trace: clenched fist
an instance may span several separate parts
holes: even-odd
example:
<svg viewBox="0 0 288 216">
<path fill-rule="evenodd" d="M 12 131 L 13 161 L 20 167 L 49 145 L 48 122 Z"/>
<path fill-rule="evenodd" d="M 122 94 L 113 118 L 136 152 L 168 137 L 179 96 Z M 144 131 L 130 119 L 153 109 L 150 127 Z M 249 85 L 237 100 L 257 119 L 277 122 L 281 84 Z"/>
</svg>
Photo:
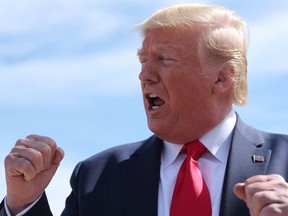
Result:
<svg viewBox="0 0 288 216">
<path fill-rule="evenodd" d="M 36 135 L 30 135 L 23 139 L 19 139 L 11 151 L 5 159 L 5 166 L 7 189 L 7 204 L 12 215 L 15 215 L 32 203 L 42 194 L 54 175 L 60 163 L 64 156 L 64 153 L 62 149 L 58 147 L 55 141 L 48 137 Z"/>
<path fill-rule="evenodd" d="M 260 175 L 254 176 L 248 179 L 243 183 L 236 184 L 234 188 L 234 192 L 236 196 L 246 202 L 248 208 L 249 208 L 251 216 L 288 216 L 288 183 L 284 179 L 284 178 L 279 175 L 273 174 L 275 175 Z"/>
</svg>

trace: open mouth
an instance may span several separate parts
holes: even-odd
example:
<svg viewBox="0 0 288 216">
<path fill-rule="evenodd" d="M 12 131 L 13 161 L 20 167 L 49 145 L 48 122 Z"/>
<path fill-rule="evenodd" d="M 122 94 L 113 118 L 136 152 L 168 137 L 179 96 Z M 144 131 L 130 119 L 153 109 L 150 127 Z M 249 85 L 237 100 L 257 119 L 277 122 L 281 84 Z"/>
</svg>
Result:
<svg viewBox="0 0 288 216">
<path fill-rule="evenodd" d="M 147 100 L 149 103 L 149 109 L 154 110 L 158 109 L 160 107 L 165 104 L 165 101 L 163 100 L 159 97 L 153 94 L 149 94 L 146 98 L 147 98 Z"/>
</svg>

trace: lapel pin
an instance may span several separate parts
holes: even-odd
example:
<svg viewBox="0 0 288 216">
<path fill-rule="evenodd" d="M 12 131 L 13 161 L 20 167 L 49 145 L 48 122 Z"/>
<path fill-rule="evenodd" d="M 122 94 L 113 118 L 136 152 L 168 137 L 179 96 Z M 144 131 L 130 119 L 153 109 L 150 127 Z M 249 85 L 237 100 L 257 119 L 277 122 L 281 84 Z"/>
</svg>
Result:
<svg viewBox="0 0 288 216">
<path fill-rule="evenodd" d="M 252 158 L 253 163 L 261 163 L 265 162 L 264 157 L 263 155 L 253 155 Z"/>
</svg>

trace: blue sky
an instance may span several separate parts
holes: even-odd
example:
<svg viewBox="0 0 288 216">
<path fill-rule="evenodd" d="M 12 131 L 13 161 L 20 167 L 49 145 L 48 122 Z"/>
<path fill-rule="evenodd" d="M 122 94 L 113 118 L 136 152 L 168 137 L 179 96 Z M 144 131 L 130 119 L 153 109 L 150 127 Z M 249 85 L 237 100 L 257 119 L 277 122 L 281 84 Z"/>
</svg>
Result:
<svg viewBox="0 0 288 216">
<path fill-rule="evenodd" d="M 0 149 L 0 159 L 1 163 L 18 138 L 34 133 L 53 137 L 66 153 L 65 158 L 47 192 L 55 215 L 59 215 L 64 205 L 65 198 L 70 191 L 69 178 L 76 163 L 108 147 L 147 138 L 151 133 L 147 128 L 142 102 L 138 75 L 140 67 L 136 54 L 141 42 L 139 35 L 133 31 L 133 26 L 161 7 L 177 3 L 196 2 L 192 1 L 110 0 L 28 0 L 24 1 L 10 0 L 0 0 L 0 134 L 1 138 Z M 198 2 L 222 5 L 236 11 L 248 23 L 250 40 L 248 53 L 249 101 L 245 107 L 236 108 L 244 120 L 256 128 L 279 133 L 288 133 L 288 104 L 287 100 L 288 62 L 287 52 L 288 48 L 288 4 L 287 0 L 219 1 L 208 0 Z M 0 165 L 0 197 L 5 195 L 4 165 Z"/>
</svg>

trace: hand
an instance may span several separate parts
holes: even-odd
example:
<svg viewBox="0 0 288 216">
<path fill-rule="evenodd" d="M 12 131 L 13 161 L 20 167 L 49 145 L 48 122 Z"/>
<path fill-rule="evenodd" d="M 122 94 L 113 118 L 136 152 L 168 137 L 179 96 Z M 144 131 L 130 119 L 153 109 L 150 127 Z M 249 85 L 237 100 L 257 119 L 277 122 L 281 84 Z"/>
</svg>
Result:
<svg viewBox="0 0 288 216">
<path fill-rule="evenodd" d="M 248 208 L 249 208 L 251 216 L 280 216 L 288 215 L 288 184 L 281 175 L 272 174 L 274 175 L 260 175 L 254 176 L 248 179 L 243 183 L 239 183 L 234 186 L 234 192 L 236 196 L 246 202 Z"/>
<path fill-rule="evenodd" d="M 54 175 L 60 163 L 64 156 L 64 153 L 51 138 L 37 135 L 30 135 L 23 139 L 19 139 L 14 147 L 5 159 L 5 166 L 7 189 L 7 204 L 12 215 L 15 215 L 24 209 L 32 203 L 42 194 Z"/>
</svg>

